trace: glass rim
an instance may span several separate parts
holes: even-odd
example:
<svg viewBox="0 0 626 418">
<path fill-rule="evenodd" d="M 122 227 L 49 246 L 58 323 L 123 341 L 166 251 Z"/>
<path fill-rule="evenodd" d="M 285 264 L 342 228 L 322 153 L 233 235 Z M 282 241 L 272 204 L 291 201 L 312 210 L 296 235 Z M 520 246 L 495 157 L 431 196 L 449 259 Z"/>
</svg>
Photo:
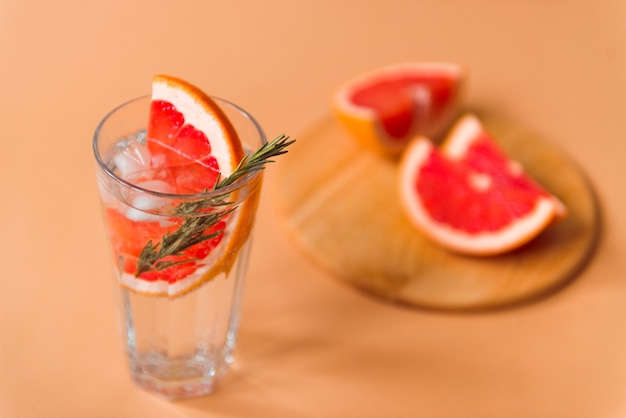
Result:
<svg viewBox="0 0 626 418">
<path fill-rule="evenodd" d="M 98 149 L 98 144 L 101 130 L 106 122 L 116 113 L 121 109 L 133 103 L 143 100 L 150 99 L 151 95 L 143 95 L 128 100 L 115 107 L 106 114 L 98 124 L 93 135 L 92 149 L 99 168 L 108 176 L 121 185 L 138 192 L 161 198 L 193 200 L 194 199 L 209 199 L 213 197 L 218 197 L 228 193 L 236 191 L 257 177 L 261 175 L 264 169 L 256 170 L 245 175 L 239 178 L 229 185 L 225 187 L 197 193 L 173 193 L 161 192 L 144 188 L 126 180 L 115 174 L 108 166 L 103 159 L 101 154 Z M 238 105 L 230 101 L 217 96 L 208 95 L 210 98 L 217 101 L 218 106 L 222 107 L 221 103 L 226 104 L 242 114 L 245 118 L 249 120 L 259 135 L 260 141 L 260 146 L 266 145 L 267 141 L 266 135 L 257 120 L 248 112 Z M 146 122 L 149 116 L 146 115 Z"/>
</svg>

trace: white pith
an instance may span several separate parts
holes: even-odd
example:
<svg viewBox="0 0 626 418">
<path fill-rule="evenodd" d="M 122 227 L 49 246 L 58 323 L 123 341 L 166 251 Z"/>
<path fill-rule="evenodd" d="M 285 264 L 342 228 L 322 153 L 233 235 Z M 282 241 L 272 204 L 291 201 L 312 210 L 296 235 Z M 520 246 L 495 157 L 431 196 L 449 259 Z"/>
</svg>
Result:
<svg viewBox="0 0 626 418">
<path fill-rule="evenodd" d="M 470 174 L 468 181 L 470 186 L 475 190 L 479 192 L 486 191 L 492 186 L 493 182 L 492 177 L 486 174 L 482 173 L 475 172 Z"/>
<path fill-rule="evenodd" d="M 483 130 L 482 125 L 477 117 L 472 114 L 466 114 L 455 124 L 448 136 L 448 139 L 444 146 L 443 151 L 445 155 L 454 160 L 461 160 L 466 154 L 468 149 L 481 131 Z"/>
</svg>

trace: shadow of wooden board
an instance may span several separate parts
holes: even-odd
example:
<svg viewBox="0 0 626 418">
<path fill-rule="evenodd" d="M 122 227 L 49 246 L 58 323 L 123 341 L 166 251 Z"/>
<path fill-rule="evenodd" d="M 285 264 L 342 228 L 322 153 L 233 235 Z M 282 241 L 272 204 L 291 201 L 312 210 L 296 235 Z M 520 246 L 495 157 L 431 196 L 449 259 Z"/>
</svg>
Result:
<svg viewBox="0 0 626 418">
<path fill-rule="evenodd" d="M 527 301 L 554 291 L 576 276 L 593 252 L 599 231 L 599 211 L 594 192 L 580 168 L 554 146 L 518 125 L 494 115 L 479 113 L 481 120 L 507 154 L 522 164 L 530 175 L 565 203 L 568 209 L 568 217 L 553 225 L 528 244 L 514 251 L 500 256 L 474 257 L 453 254 L 432 243 L 411 225 L 400 207 L 397 188 L 397 163 L 362 148 L 331 115 L 303 135 L 277 165 L 276 188 L 282 220 L 291 237 L 305 253 L 339 279 L 386 300 L 426 308 L 461 310 L 494 308 Z"/>
</svg>

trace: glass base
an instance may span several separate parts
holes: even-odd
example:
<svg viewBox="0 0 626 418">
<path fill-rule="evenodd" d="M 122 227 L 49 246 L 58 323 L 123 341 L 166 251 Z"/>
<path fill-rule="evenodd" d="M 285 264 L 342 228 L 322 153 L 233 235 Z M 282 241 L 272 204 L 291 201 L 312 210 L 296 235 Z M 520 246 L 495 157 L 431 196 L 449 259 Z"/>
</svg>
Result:
<svg viewBox="0 0 626 418">
<path fill-rule="evenodd" d="M 153 351 L 130 359 L 131 376 L 134 383 L 144 389 L 170 400 L 176 400 L 207 395 L 213 392 L 222 376 L 227 372 L 229 367 L 228 363 L 216 364 L 214 360 L 215 356 L 204 355 L 200 353 L 193 356 L 184 356 L 173 358 L 164 356 Z"/>
</svg>

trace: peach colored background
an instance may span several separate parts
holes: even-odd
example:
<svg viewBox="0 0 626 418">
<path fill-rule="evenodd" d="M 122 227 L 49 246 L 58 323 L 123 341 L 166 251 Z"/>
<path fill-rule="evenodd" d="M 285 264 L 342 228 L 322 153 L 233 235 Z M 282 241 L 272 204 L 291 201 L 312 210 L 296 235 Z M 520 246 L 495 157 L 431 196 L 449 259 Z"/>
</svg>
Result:
<svg viewBox="0 0 626 418">
<path fill-rule="evenodd" d="M 0 417 L 431 417 L 622 417 L 626 415 L 626 199 L 624 182 L 626 71 L 626 4 L 623 0 L 433 1 L 270 0 L 266 1 L 60 0 L 0 0 L 0 180 L 3 201 L 0 205 Z M 488 314 L 444 314 L 390 306 L 348 288 L 310 263 L 285 237 L 275 208 L 274 173 L 269 169 L 245 298 L 236 365 L 217 393 L 200 399 L 170 403 L 136 389 L 129 381 L 116 327 L 107 254 L 98 206 L 91 149 L 92 132 L 103 115 L 122 101 L 148 92 L 151 74 L 163 71 L 189 80 L 213 94 L 229 98 L 255 114 L 271 137 L 284 132 L 296 137 L 329 113 L 328 95 L 341 81 L 372 67 L 407 60 L 451 60 L 467 65 L 471 72 L 470 104 L 494 109 L 564 147 L 587 171 L 603 204 L 604 232 L 595 258 L 576 281 L 562 291 L 532 305 Z"/>
</svg>

